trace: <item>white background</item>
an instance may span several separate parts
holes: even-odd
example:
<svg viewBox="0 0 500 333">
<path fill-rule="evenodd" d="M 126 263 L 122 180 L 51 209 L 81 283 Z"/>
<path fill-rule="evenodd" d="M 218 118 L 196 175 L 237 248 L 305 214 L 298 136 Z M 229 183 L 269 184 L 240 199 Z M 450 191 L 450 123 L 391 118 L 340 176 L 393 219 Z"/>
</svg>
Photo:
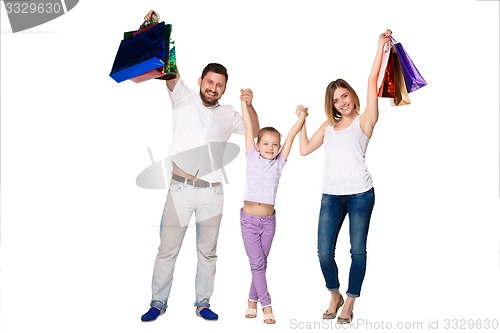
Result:
<svg viewBox="0 0 500 333">
<path fill-rule="evenodd" d="M 230 182 L 225 187 L 225 208 L 218 249 L 219 258 L 212 307 L 221 316 L 217 323 L 208 323 L 194 315 L 194 279 L 196 263 L 194 227 L 189 229 L 178 259 L 168 311 L 154 323 L 141 323 L 140 316 L 149 308 L 152 268 L 159 242 L 158 227 L 167 191 L 142 189 L 135 184 L 135 177 L 151 163 L 147 148 L 151 148 L 156 161 L 166 157 L 170 141 L 171 107 L 163 81 L 117 83 L 108 76 L 123 33 L 137 28 L 150 8 L 158 11 L 165 22 L 173 24 L 179 68 L 186 84 L 196 89 L 201 70 L 209 62 L 220 62 L 229 69 L 228 89 L 221 101 L 239 108 L 239 88 L 252 88 L 261 126 L 274 125 L 285 135 L 294 122 L 296 104 L 308 106 L 307 132 L 311 135 L 325 119 L 323 108 L 324 89 L 331 80 L 344 77 L 357 91 L 363 107 L 366 100 L 366 82 L 376 50 L 378 35 L 390 27 L 429 84 L 410 95 L 410 106 L 392 107 L 388 99 L 379 99 L 380 116 L 366 156 L 376 189 L 376 202 L 368 242 L 368 268 L 361 296 L 356 302 L 354 317 L 377 325 L 420 322 L 425 331 L 432 320 L 443 330 L 446 319 L 498 319 L 500 307 L 499 152 L 499 1 L 283 1 L 82 1 L 66 15 L 28 31 L 12 34 L 2 3 L 1 48 L 1 333 L 30 332 L 173 332 L 197 330 L 208 332 L 293 331 L 319 324 L 329 301 L 316 254 L 316 228 L 321 194 L 323 162 L 323 149 L 302 158 L 295 143 L 282 177 L 277 200 L 277 232 L 268 263 L 268 279 L 277 325 L 263 325 L 261 311 L 255 321 L 243 318 L 251 276 L 239 229 L 239 210 L 242 204 L 244 159 L 242 154 L 225 168 Z M 348 227 L 343 227 L 337 249 L 342 294 L 347 288 L 349 262 Z M 232 136 L 231 141 L 243 147 L 243 136 Z"/>
</svg>

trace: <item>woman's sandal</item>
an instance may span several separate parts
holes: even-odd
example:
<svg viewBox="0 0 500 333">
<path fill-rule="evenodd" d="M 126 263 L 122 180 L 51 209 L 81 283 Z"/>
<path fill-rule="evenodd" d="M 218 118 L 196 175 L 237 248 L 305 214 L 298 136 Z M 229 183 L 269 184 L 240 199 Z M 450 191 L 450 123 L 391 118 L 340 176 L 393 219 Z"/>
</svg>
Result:
<svg viewBox="0 0 500 333">
<path fill-rule="evenodd" d="M 276 322 L 274 315 L 275 314 L 269 313 L 268 314 L 264 314 L 264 320 L 263 322 L 267 324 L 275 324 Z"/>
<path fill-rule="evenodd" d="M 340 308 L 344 303 L 344 300 L 342 295 L 340 295 L 340 299 L 338 304 L 336 308 L 336 311 L 332 313 L 328 313 L 328 310 L 323 313 L 323 319 L 333 319 L 336 317 L 337 313 Z"/>
<path fill-rule="evenodd" d="M 245 315 L 245 317 L 250 319 L 252 318 L 256 318 L 257 316 L 257 308 L 247 308 Z M 256 303 L 259 301 L 249 299 L 248 302 L 252 302 Z"/>
<path fill-rule="evenodd" d="M 348 318 L 344 318 L 340 317 L 337 318 L 337 323 L 340 324 L 347 324 L 351 323 L 351 322 L 353 318 L 353 313 L 350 314 L 352 315 Z"/>
</svg>

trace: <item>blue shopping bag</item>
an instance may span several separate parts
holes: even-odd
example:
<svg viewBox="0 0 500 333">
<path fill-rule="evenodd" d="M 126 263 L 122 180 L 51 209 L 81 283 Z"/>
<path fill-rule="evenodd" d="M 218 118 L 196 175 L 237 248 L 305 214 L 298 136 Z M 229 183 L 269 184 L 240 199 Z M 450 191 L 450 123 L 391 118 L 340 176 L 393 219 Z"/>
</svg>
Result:
<svg viewBox="0 0 500 333">
<path fill-rule="evenodd" d="M 416 67 L 401 43 L 392 38 L 392 43 L 400 62 L 408 94 L 427 85 L 427 83 L 422 76 Z"/>
<path fill-rule="evenodd" d="M 165 23 L 161 22 L 141 31 L 128 38 L 124 38 L 121 42 L 114 61 L 110 75 L 116 82 L 121 82 L 138 76 L 161 67 L 165 67 L 165 45 L 164 41 L 165 29 Z"/>
</svg>

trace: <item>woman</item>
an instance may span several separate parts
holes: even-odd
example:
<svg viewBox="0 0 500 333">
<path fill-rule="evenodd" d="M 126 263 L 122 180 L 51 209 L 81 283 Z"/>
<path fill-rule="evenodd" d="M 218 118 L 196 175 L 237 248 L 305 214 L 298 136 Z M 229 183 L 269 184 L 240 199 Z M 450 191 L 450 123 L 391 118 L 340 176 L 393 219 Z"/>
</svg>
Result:
<svg viewBox="0 0 500 333">
<path fill-rule="evenodd" d="M 377 81 L 381 66 L 382 58 L 386 43 L 390 42 L 392 31 L 388 30 L 379 36 L 377 53 L 368 79 L 367 106 L 361 114 L 359 99 L 356 93 L 346 81 L 339 79 L 332 82 L 326 87 L 325 102 L 325 111 L 327 119 L 308 140 L 305 123 L 301 130 L 299 142 L 301 155 L 308 155 L 325 143 L 325 163 L 323 192 L 318 227 L 318 254 L 321 268 L 327 287 L 331 294 L 331 300 L 328 308 L 323 315 L 323 319 L 334 319 L 345 300 L 339 291 L 338 269 L 335 260 L 335 249 L 338 235 L 343 222 L 347 214 L 349 215 L 349 232 L 351 247 L 351 262 L 346 302 L 337 320 L 338 323 L 350 323 L 353 317 L 354 300 L 359 297 L 366 269 L 366 244 L 371 215 L 375 200 L 375 195 L 371 176 L 365 164 L 365 155 L 368 143 L 378 119 Z"/>
</svg>

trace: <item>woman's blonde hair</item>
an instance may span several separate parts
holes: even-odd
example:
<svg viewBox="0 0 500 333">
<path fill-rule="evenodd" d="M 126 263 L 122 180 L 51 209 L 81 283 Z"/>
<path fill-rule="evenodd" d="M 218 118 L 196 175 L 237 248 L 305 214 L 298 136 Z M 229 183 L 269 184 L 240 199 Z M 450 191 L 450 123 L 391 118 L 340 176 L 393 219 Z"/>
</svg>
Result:
<svg viewBox="0 0 500 333">
<path fill-rule="evenodd" d="M 345 80 L 341 79 L 337 79 L 337 80 L 330 82 L 326 89 L 325 96 L 325 113 L 327 118 L 332 125 L 339 121 L 342 117 L 341 113 L 334 107 L 333 102 L 334 93 L 337 88 L 344 88 L 348 90 L 351 94 L 353 98 L 354 102 L 355 111 L 359 112 L 360 106 L 359 98 L 354 90 Z"/>
</svg>

